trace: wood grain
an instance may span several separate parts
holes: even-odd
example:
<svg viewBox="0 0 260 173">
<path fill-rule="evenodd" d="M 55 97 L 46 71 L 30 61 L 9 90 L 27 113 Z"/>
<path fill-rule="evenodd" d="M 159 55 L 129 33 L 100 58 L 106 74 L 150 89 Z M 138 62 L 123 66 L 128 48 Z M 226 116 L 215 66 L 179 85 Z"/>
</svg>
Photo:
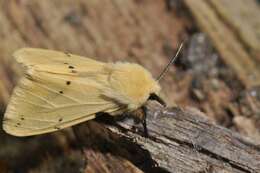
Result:
<svg viewBox="0 0 260 173">
<path fill-rule="evenodd" d="M 258 86 L 260 83 L 259 58 L 259 49 L 260 51 L 259 37 L 255 35 L 259 32 L 259 28 L 251 26 L 256 26 L 253 18 L 260 18 L 259 7 L 254 0 L 245 1 L 241 0 L 235 1 L 223 1 L 185 0 L 185 3 L 190 10 L 196 20 L 196 22 L 201 29 L 208 34 L 216 48 L 219 52 L 223 60 L 227 65 L 233 69 L 238 77 L 247 88 L 250 88 L 254 86 Z M 249 7 L 254 6 L 254 9 Z M 247 49 L 249 46 L 249 50 Z"/>
<path fill-rule="evenodd" d="M 155 102 L 147 102 L 147 126 L 149 134 L 148 138 L 142 136 L 143 132 L 142 126 L 136 126 L 133 129 L 133 124 L 130 119 L 113 126 L 109 125 L 105 125 L 109 130 L 105 130 L 105 126 L 101 127 L 99 123 L 93 122 L 75 127 L 77 132 L 88 151 L 90 146 L 93 148 L 104 148 L 104 144 L 109 146 L 109 152 L 131 160 L 134 164 L 145 172 L 153 171 L 155 169 L 167 170 L 169 172 L 223 172 L 260 172 L 260 147 L 244 139 L 238 134 L 227 129 L 214 124 L 207 119 L 202 113 L 194 109 L 166 108 Z M 94 144 L 90 142 L 91 136 L 99 141 Z M 86 133 L 86 129 L 89 129 L 88 133 Z M 97 129 L 104 129 L 97 131 Z"/>
</svg>

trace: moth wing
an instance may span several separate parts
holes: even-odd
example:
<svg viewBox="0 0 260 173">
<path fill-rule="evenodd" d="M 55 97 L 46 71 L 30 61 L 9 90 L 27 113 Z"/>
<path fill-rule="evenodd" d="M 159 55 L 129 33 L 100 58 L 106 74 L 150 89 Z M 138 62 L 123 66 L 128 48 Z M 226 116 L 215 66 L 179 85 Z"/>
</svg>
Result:
<svg viewBox="0 0 260 173">
<path fill-rule="evenodd" d="M 102 70 L 105 64 L 101 62 L 88 58 L 58 51 L 44 49 L 36 48 L 23 48 L 16 51 L 13 55 L 17 62 L 22 64 L 24 66 L 29 69 L 34 68 L 32 69 L 36 69 L 39 71 L 43 71 L 52 73 L 65 74 L 70 74 L 70 73 L 77 65 L 77 71 L 82 72 L 80 73 L 91 72 L 96 72 Z M 67 66 L 66 65 L 71 68 L 63 68 Z"/>
<path fill-rule="evenodd" d="M 95 114 L 98 112 L 103 112 L 112 113 L 124 109 L 122 106 L 102 94 L 102 89 L 103 85 L 106 85 L 108 75 L 105 71 L 102 63 L 89 59 L 80 58 L 71 54 L 72 61 L 68 60 L 66 56 L 61 52 L 42 50 L 38 53 L 36 49 L 25 49 L 15 53 L 15 58 L 29 68 L 28 69 L 26 76 L 22 78 L 13 93 L 5 114 L 4 116 L 3 129 L 8 133 L 17 136 L 27 136 L 51 132 L 64 128 L 95 118 Z M 77 72 L 72 72 L 67 63 L 73 63 L 73 69 Z M 92 64 L 93 65 L 98 68 L 93 68 Z M 40 62 L 36 62 L 38 58 Z M 54 67 L 57 69 L 49 69 Z"/>
</svg>

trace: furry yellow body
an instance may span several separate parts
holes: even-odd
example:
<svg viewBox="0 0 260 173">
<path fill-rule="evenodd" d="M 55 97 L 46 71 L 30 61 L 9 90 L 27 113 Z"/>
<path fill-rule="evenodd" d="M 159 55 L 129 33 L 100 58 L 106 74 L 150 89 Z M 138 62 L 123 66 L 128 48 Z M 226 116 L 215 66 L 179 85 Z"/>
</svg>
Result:
<svg viewBox="0 0 260 173">
<path fill-rule="evenodd" d="M 125 111 L 129 112 L 139 108 L 145 103 L 151 94 L 159 94 L 160 87 L 157 81 L 153 79 L 149 71 L 137 64 L 120 62 L 114 63 L 104 63 L 87 58 L 79 56 L 56 51 L 31 48 L 24 48 L 15 52 L 14 56 L 16 60 L 27 68 L 26 75 L 20 81 L 17 87 L 15 88 L 5 114 L 3 124 L 3 129 L 8 133 L 17 136 L 28 136 L 51 132 L 64 128 L 95 118 L 96 113 L 101 112 L 105 112 L 115 116 L 119 112 Z"/>
</svg>

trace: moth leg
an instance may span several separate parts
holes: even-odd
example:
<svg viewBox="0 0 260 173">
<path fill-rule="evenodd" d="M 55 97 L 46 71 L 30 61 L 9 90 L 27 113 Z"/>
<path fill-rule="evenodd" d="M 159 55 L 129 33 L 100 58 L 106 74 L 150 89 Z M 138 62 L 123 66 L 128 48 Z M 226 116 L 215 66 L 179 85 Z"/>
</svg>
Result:
<svg viewBox="0 0 260 173">
<path fill-rule="evenodd" d="M 131 114 L 134 119 L 135 123 L 142 123 L 144 130 L 144 136 L 147 137 L 148 137 L 148 133 L 146 119 L 147 118 L 146 115 L 147 108 L 144 106 L 143 106 L 138 109 L 132 112 L 131 113 Z"/>
<path fill-rule="evenodd" d="M 147 121 L 146 120 L 147 116 L 146 112 L 147 110 L 145 106 L 142 107 L 143 115 L 142 123 L 144 130 L 144 136 L 148 138 L 149 136 L 147 126 Z"/>
<path fill-rule="evenodd" d="M 147 108 L 144 106 L 143 106 L 138 109 L 134 111 L 130 112 L 131 117 L 135 120 L 133 121 L 138 124 L 139 123 L 141 123 L 143 127 L 144 132 L 144 136 L 147 137 L 148 137 L 148 133 L 147 124 L 146 117 L 147 119 L 146 114 Z"/>
</svg>

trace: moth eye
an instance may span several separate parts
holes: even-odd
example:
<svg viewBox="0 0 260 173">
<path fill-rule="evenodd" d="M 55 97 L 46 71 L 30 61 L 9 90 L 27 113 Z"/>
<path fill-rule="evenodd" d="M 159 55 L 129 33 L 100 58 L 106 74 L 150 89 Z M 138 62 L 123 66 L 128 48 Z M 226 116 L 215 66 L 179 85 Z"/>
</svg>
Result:
<svg viewBox="0 0 260 173">
<path fill-rule="evenodd" d="M 63 91 L 59 91 L 60 94 L 63 94 Z"/>
<path fill-rule="evenodd" d="M 68 68 L 73 69 L 75 68 L 72 66 L 68 66 Z"/>
<path fill-rule="evenodd" d="M 69 85 L 72 83 L 69 81 L 67 81 L 66 84 Z"/>
</svg>

